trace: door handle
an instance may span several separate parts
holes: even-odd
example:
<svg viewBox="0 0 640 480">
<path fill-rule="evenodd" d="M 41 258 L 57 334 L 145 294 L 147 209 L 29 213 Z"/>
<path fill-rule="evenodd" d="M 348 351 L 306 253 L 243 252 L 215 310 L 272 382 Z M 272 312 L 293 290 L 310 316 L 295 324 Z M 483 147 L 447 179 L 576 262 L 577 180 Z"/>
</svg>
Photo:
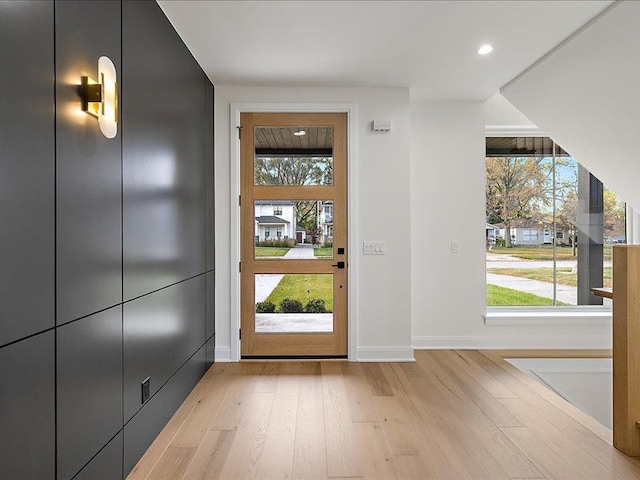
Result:
<svg viewBox="0 0 640 480">
<path fill-rule="evenodd" d="M 334 267 L 337 267 L 339 269 L 344 269 L 345 267 L 345 263 L 344 261 L 340 261 L 335 264 L 331 265 Z"/>
</svg>

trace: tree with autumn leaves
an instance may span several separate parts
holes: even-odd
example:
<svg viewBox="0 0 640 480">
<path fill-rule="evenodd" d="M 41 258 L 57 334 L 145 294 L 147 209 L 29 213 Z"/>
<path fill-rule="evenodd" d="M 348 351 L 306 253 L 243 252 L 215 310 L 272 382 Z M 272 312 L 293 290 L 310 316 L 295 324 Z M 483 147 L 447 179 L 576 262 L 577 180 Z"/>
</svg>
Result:
<svg viewBox="0 0 640 480">
<path fill-rule="evenodd" d="M 538 157 L 487 157 L 487 166 L 486 191 L 486 215 L 489 223 L 498 223 L 503 225 L 505 230 L 505 247 L 511 247 L 511 227 L 517 219 L 529 219 L 542 221 L 545 214 L 544 207 L 550 206 L 550 190 L 549 181 L 551 173 L 551 164 Z"/>
<path fill-rule="evenodd" d="M 265 157 L 256 157 L 254 165 L 255 185 L 329 185 L 333 183 L 333 157 L 323 157 L 315 156 L 311 157 L 279 156 Z M 314 233 L 317 226 L 317 201 L 310 201 L 294 201 L 296 208 L 297 225 L 303 228 L 309 233 Z"/>
<path fill-rule="evenodd" d="M 511 228 L 519 220 L 529 220 L 541 225 L 553 224 L 553 214 L 549 212 L 555 193 L 556 205 L 555 219 L 557 228 L 565 232 L 575 256 L 576 250 L 578 202 L 577 164 L 569 158 L 556 158 L 556 184 L 554 193 L 553 184 L 553 162 L 539 157 L 487 157 L 486 214 L 488 223 L 502 224 L 505 229 L 505 246 L 511 247 Z M 604 227 L 605 237 L 623 235 L 625 226 L 625 204 L 614 192 L 604 187 Z M 558 167 L 564 167 L 564 174 L 558 174 Z"/>
</svg>

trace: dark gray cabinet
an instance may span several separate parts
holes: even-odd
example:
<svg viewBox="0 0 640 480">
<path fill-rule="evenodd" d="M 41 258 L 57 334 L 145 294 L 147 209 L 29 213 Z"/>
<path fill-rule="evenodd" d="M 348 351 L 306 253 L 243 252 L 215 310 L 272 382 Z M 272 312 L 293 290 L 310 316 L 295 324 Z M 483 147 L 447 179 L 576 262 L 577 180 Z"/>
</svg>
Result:
<svg viewBox="0 0 640 480">
<path fill-rule="evenodd" d="M 121 303 L 122 299 L 121 168 L 121 131 L 113 140 L 104 137 L 95 118 L 80 111 L 80 97 L 77 90 L 81 74 L 97 80 L 97 64 L 99 56 L 106 55 L 113 61 L 120 80 L 121 72 L 120 3 L 107 0 L 97 1 L 56 1 L 56 92 L 58 105 L 56 121 L 57 159 L 57 323 L 61 324 Z"/>
<path fill-rule="evenodd" d="M 153 395 L 187 359 L 205 343 L 205 279 L 202 275 L 124 304 L 124 397 L 125 421 L 129 420 L 142 406 L 142 382 L 150 376 L 150 394 Z"/>
<path fill-rule="evenodd" d="M 52 479 L 55 475 L 55 406 L 54 353 L 54 331 L 49 331 L 0 349 L 0 479 L 20 480 L 25 479 Z"/>
<path fill-rule="evenodd" d="M 124 477 L 129 474 L 139 459 L 205 372 L 206 366 L 205 350 L 202 346 L 153 398 L 148 401 L 145 405 L 131 420 L 124 428 Z"/>
<path fill-rule="evenodd" d="M 215 268 L 215 226 L 214 221 L 215 217 L 214 182 L 214 147 L 213 142 L 214 120 L 214 86 L 205 75 L 205 118 L 203 123 L 205 131 L 205 168 L 206 206 L 206 269 L 211 270 Z"/>
<path fill-rule="evenodd" d="M 123 2 L 123 40 L 125 47 L 123 54 L 123 120 L 125 131 L 123 138 L 123 195 L 124 299 L 128 300 L 205 272 L 205 170 L 205 127 L 203 123 L 205 107 L 205 90 L 203 73 L 155 2 L 128 2 Z"/>
<path fill-rule="evenodd" d="M 212 271 L 207 273 L 205 277 L 206 297 L 206 338 L 208 339 L 215 335 L 215 272 Z"/>
<path fill-rule="evenodd" d="M 0 479 L 120 479 L 128 473 L 213 360 L 215 337 L 213 142 L 213 87 L 154 0 L 75 0 L 0 1 L 0 223 Z M 97 120 L 81 111 L 79 84 L 83 74 L 97 81 L 97 58 L 107 55 L 116 66 L 120 94 L 118 134 L 111 140 L 102 135 Z M 143 405 L 141 381 L 151 376 L 150 398 Z"/>
<path fill-rule="evenodd" d="M 73 480 L 117 480 L 122 478 L 123 458 L 123 434 L 121 431 L 117 436 L 110 441 L 80 472 Z"/>
<path fill-rule="evenodd" d="M 122 307 L 118 306 L 58 328 L 57 339 L 57 402 L 58 422 L 57 431 L 58 453 L 58 479 L 68 479 L 75 475 L 122 427 Z"/>
<path fill-rule="evenodd" d="M 0 346 L 54 326 L 54 197 L 55 175 L 54 126 L 54 10 L 52 1 L 2 1 L 0 5 L 0 93 L 0 260 Z"/>
</svg>

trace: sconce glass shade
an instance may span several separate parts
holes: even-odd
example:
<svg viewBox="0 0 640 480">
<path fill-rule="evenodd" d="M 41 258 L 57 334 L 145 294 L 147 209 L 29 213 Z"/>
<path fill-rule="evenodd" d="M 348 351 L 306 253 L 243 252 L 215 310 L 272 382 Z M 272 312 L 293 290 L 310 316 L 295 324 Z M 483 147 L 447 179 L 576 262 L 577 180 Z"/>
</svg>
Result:
<svg viewBox="0 0 640 480">
<path fill-rule="evenodd" d="M 112 61 L 107 56 L 101 56 L 98 61 L 98 81 L 101 85 L 102 93 L 102 101 L 98 113 L 98 120 L 100 129 L 104 136 L 108 138 L 114 138 L 117 133 L 118 105 L 118 94 L 116 70 Z"/>
</svg>

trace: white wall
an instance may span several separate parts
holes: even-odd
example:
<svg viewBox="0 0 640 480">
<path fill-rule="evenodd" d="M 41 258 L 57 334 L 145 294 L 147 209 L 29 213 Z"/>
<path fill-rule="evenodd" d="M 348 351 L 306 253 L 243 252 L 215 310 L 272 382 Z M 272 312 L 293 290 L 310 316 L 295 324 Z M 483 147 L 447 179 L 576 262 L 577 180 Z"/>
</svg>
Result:
<svg viewBox="0 0 640 480">
<path fill-rule="evenodd" d="M 640 165 L 637 140 L 640 121 L 640 96 L 637 89 L 640 84 L 640 2 L 627 1 L 619 3 L 594 22 L 536 65 L 502 89 L 502 94 L 514 105 L 595 175 L 637 210 L 640 206 Z"/>
<path fill-rule="evenodd" d="M 486 325 L 483 317 L 485 313 L 485 125 L 488 121 L 503 125 L 518 117 L 500 102 L 478 103 L 433 103 L 415 101 L 411 107 L 411 253 L 412 343 L 417 348 L 610 348 L 610 325 L 601 319 L 585 319 L 579 316 L 569 319 L 542 315 L 536 318 L 508 318 L 503 323 L 519 322 L 519 325 Z M 459 241 L 460 254 L 451 253 L 451 240 Z"/>
<path fill-rule="evenodd" d="M 409 90 L 398 88 L 293 88 L 216 87 L 215 111 L 216 239 L 216 346 L 218 358 L 228 356 L 231 338 L 230 332 L 231 292 L 231 214 L 236 211 L 237 199 L 231 199 L 231 164 L 235 159 L 230 158 L 229 123 L 231 103 L 273 103 L 276 111 L 278 103 L 340 103 L 357 105 L 357 125 L 355 134 L 357 153 L 357 166 L 351 181 L 354 188 L 357 213 L 350 221 L 359 244 L 357 251 L 350 252 L 352 260 L 357 255 L 356 292 L 352 292 L 358 307 L 356 315 L 359 359 L 411 358 L 410 267 L 409 171 L 410 155 L 410 109 Z M 362 256 L 362 244 L 364 240 L 387 241 L 387 256 Z M 390 133 L 373 133 L 369 123 L 375 119 L 391 120 L 393 128 Z M 390 230 L 385 228 L 391 220 L 396 228 Z"/>
</svg>

